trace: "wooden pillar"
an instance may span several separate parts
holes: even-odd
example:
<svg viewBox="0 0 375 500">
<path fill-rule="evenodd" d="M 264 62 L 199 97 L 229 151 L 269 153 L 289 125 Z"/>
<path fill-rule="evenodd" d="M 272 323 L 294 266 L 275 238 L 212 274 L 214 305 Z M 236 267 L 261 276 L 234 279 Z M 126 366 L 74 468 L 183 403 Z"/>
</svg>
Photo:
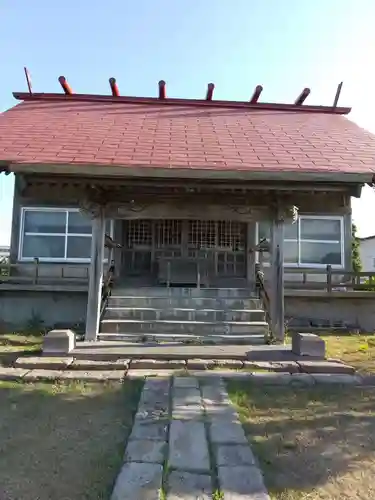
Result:
<svg viewBox="0 0 375 500">
<path fill-rule="evenodd" d="M 271 274 L 270 278 L 271 290 L 271 308 L 272 330 L 276 340 L 283 343 L 285 334 L 284 321 L 284 268 L 283 264 L 284 258 L 284 220 L 277 213 L 271 224 Z"/>
<path fill-rule="evenodd" d="M 348 213 L 344 214 L 343 227 L 343 232 L 342 236 L 344 244 L 344 262 L 345 270 L 349 271 L 353 271 L 352 252 L 352 244 L 351 246 L 352 240 L 352 214 L 349 206 Z"/>
<path fill-rule="evenodd" d="M 124 246 L 123 227 L 125 222 L 121 219 L 113 219 L 113 237 L 114 241 Z M 122 258 L 124 248 L 119 249 L 115 248 L 113 252 L 113 256 L 109 263 L 111 264 L 111 260 L 114 260 L 115 270 L 115 278 L 120 278 L 122 271 L 123 261 L 122 263 L 123 257 Z"/>
<path fill-rule="evenodd" d="M 88 297 L 86 325 L 85 340 L 88 341 L 95 341 L 99 330 L 101 299 L 103 276 L 104 244 L 105 230 L 105 217 L 104 210 L 102 207 L 95 215 L 92 221 L 92 233 L 91 258 Z"/>
<path fill-rule="evenodd" d="M 256 242 L 256 222 L 248 222 L 247 225 L 246 248 L 246 275 L 248 286 L 254 290 L 255 284 L 255 272 L 256 254 L 255 250 Z"/>
</svg>

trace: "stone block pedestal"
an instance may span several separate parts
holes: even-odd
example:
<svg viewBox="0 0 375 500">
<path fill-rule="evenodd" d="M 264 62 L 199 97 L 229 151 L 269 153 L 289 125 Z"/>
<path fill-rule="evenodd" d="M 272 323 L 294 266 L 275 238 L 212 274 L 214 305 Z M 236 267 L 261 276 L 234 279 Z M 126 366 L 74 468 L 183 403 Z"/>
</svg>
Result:
<svg viewBox="0 0 375 500">
<path fill-rule="evenodd" d="M 292 352 L 299 356 L 308 356 L 320 359 L 325 359 L 325 342 L 318 335 L 309 333 L 294 333 L 292 339 Z"/>
<path fill-rule="evenodd" d="M 43 355 L 50 356 L 61 356 L 70 353 L 75 347 L 76 343 L 75 334 L 72 330 L 65 329 L 63 330 L 51 330 L 43 339 L 43 348 L 42 346 Z"/>
</svg>

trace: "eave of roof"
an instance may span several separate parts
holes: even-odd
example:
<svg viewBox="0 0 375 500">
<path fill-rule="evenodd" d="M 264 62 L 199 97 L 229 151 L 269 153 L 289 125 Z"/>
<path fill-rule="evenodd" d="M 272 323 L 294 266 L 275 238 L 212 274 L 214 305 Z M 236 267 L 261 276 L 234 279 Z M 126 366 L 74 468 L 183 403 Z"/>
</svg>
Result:
<svg viewBox="0 0 375 500">
<path fill-rule="evenodd" d="M 196 168 L 192 167 L 186 168 L 180 167 L 176 168 L 157 166 L 134 165 L 126 167 L 125 172 L 123 165 L 111 165 L 97 163 L 90 165 L 84 163 L 66 164 L 10 163 L 7 169 L 8 173 L 26 173 L 45 174 L 52 173 L 58 175 L 69 175 L 102 177 L 104 175 L 108 177 L 153 178 L 170 179 L 174 178 L 196 180 L 202 179 L 214 181 L 219 180 L 256 181 L 281 181 L 294 183 L 303 182 L 310 182 L 326 184 L 331 182 L 343 184 L 372 184 L 374 180 L 375 166 L 373 172 L 356 173 L 337 171 L 304 171 L 286 170 L 250 169 L 238 169 L 234 170 L 228 169 Z"/>
<path fill-rule="evenodd" d="M 362 241 L 366 241 L 370 240 L 375 239 L 375 235 L 370 235 L 372 236 L 363 237 L 359 237 L 358 240 Z"/>
</svg>

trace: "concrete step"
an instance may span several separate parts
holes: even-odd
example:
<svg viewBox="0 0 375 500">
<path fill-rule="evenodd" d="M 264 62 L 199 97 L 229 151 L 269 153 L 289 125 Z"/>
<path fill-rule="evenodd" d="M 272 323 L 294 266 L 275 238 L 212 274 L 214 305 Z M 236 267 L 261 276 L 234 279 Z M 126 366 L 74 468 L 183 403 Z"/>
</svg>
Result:
<svg viewBox="0 0 375 500">
<path fill-rule="evenodd" d="M 189 334 L 207 336 L 216 334 L 225 335 L 243 335 L 258 334 L 265 335 L 268 331 L 268 324 L 264 321 L 240 322 L 229 321 L 223 322 L 182 321 L 160 320 L 146 321 L 138 320 L 103 319 L 101 323 L 100 333 L 136 333 L 151 334 L 158 333 Z"/>
<path fill-rule="evenodd" d="M 218 334 L 206 336 L 187 334 L 162 334 L 158 333 L 141 335 L 133 333 L 99 333 L 98 338 L 99 341 L 107 341 L 116 343 L 120 341 L 122 342 L 138 344 L 144 344 L 148 342 L 172 342 L 179 343 L 175 345 L 183 345 L 183 343 L 189 343 L 189 345 L 216 344 L 237 345 L 264 345 L 265 343 L 264 335 L 259 334 L 241 335 L 222 335 Z M 224 353 L 221 357 L 233 357 Z M 158 355 L 158 356 L 163 354 L 162 349 Z M 163 348 L 163 343 L 158 345 Z M 211 354 L 210 358 L 216 357 Z M 139 357 L 144 356 L 141 353 Z"/>
<path fill-rule="evenodd" d="M 223 298 L 181 297 L 164 297 L 150 296 L 112 295 L 108 300 L 108 307 L 112 308 L 116 307 L 127 308 L 168 309 L 207 309 L 228 310 L 248 310 L 261 309 L 261 303 L 259 299 L 255 298 Z"/>
<path fill-rule="evenodd" d="M 137 288 L 117 287 L 115 286 L 112 293 L 113 296 L 136 296 L 145 297 L 149 296 L 154 297 L 171 297 L 214 298 L 218 298 L 222 297 L 227 298 L 246 298 L 257 297 L 252 289 L 244 288 L 196 288 L 190 287 L 186 288 L 180 287 L 141 287 Z"/>
<path fill-rule="evenodd" d="M 115 307 L 107 307 L 104 315 L 104 319 L 123 319 L 148 321 L 161 320 L 184 321 L 195 321 L 224 322 L 228 321 L 241 322 L 265 321 L 265 315 L 264 311 L 260 309 L 248 310 L 231 310 L 178 308 L 170 309 L 140 308 L 133 307 L 129 308 Z"/>
</svg>

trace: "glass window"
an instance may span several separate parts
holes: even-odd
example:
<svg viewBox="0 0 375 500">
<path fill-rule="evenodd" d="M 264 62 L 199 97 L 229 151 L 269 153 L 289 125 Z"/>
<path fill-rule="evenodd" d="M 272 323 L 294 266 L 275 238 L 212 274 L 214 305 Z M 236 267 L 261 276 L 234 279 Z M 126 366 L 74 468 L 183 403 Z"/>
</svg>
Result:
<svg viewBox="0 0 375 500">
<path fill-rule="evenodd" d="M 301 240 L 334 241 L 340 241 L 341 237 L 341 220 L 319 219 L 311 219 L 313 218 L 304 219 L 302 218 L 300 223 L 301 229 Z"/>
<path fill-rule="evenodd" d="M 87 216 L 84 216 L 81 212 L 75 211 L 77 212 L 68 212 L 68 233 L 73 234 L 91 234 L 92 230 L 92 226 L 91 221 Z"/>
<path fill-rule="evenodd" d="M 66 230 L 66 212 L 60 212 L 38 211 L 33 210 L 31 211 L 25 211 L 24 228 L 25 233 L 34 233 L 57 234 L 65 234 Z"/>
<path fill-rule="evenodd" d="M 268 222 L 264 221 L 258 223 L 258 242 L 265 238 L 269 240 L 270 240 L 270 225 Z"/>
<path fill-rule="evenodd" d="M 284 263 L 291 264 L 298 264 L 298 242 L 296 241 L 292 241 L 286 240 L 288 241 L 284 241 Z"/>
<path fill-rule="evenodd" d="M 296 240 L 298 237 L 298 224 L 296 223 L 294 224 L 285 224 L 284 229 L 284 239 L 289 239 Z M 266 221 L 263 221 L 258 224 L 258 229 L 259 241 L 265 238 L 270 241 L 270 233 L 271 235 L 270 227 L 270 223 Z"/>
<path fill-rule="evenodd" d="M 34 258 L 59 259 L 63 259 L 65 255 L 65 236 L 47 236 L 29 235 L 25 235 L 23 242 L 23 258 Z"/>
<path fill-rule="evenodd" d="M 89 261 L 91 256 L 92 224 L 90 218 L 84 215 L 77 209 L 52 209 L 24 208 L 22 213 L 20 259 L 31 259 L 38 258 L 47 261 Z M 106 220 L 105 232 L 111 236 L 112 230 L 112 225 L 110 220 Z M 108 251 L 105 251 L 105 259 L 108 259 Z"/>
<path fill-rule="evenodd" d="M 284 239 L 298 240 L 298 223 L 293 223 L 295 224 L 289 223 L 291 224 L 285 224 L 284 227 Z"/>
<path fill-rule="evenodd" d="M 67 259 L 89 259 L 91 255 L 91 238 L 80 236 L 68 236 L 67 243 Z"/>
<path fill-rule="evenodd" d="M 329 264 L 333 266 L 343 267 L 344 263 L 343 248 L 342 242 L 343 238 L 342 217 L 313 217 L 301 215 L 295 224 L 285 224 L 284 231 L 284 263 L 288 265 L 325 267 Z M 258 242 L 265 238 L 270 242 L 270 225 L 268 221 L 263 221 L 258 224 Z M 263 254 L 263 262 L 269 262 L 270 258 L 270 254 Z"/>
<path fill-rule="evenodd" d="M 307 242 L 301 241 L 301 264 L 320 264 L 326 266 L 329 264 L 332 265 L 341 265 L 341 243 L 335 243 Z"/>
</svg>

